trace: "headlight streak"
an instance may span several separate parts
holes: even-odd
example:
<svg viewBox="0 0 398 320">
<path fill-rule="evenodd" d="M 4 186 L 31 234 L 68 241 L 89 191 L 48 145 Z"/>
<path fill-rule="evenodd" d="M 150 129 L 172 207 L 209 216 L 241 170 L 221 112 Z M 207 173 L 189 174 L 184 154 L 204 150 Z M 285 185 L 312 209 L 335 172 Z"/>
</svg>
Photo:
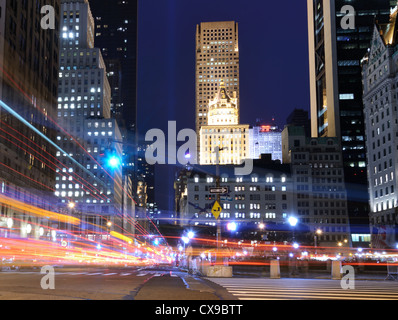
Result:
<svg viewBox="0 0 398 320">
<path fill-rule="evenodd" d="M 3 65 L 0 69 L 6 77 L 23 95 L 30 103 L 34 104 L 36 109 L 38 110 L 54 125 L 73 140 L 92 160 L 97 163 L 102 170 L 108 175 L 135 204 L 137 204 L 131 195 L 114 179 L 93 157 L 76 139 L 66 132 L 64 128 L 63 128 L 47 114 L 34 102 L 31 96 L 25 92 L 5 69 Z M 0 99 L 0 105 L 1 105 L 23 123 L 36 132 L 51 144 L 53 145 L 64 154 L 67 154 L 53 142 L 44 135 L 34 127 L 22 117 L 8 106 L 2 101 Z M 160 232 L 156 225 L 151 218 L 148 217 L 145 212 L 146 217 L 148 220 L 163 239 L 165 242 L 166 240 Z M 82 167 L 84 171 L 88 172 L 92 177 L 93 174 L 85 168 L 74 159 L 68 155 L 67 155 L 70 159 L 80 167 Z M 101 183 L 103 181 L 99 179 Z"/>
<path fill-rule="evenodd" d="M 141 229 L 140 231 L 145 233 L 146 232 L 136 221 L 132 221 L 132 224 L 135 225 L 136 228 Z M 92 195 L 99 200 L 101 200 L 96 196 L 98 195 L 97 193 L 92 191 L 89 187 L 80 182 L 84 186 L 88 189 L 90 190 Z M 20 148 L 26 152 L 28 151 L 24 149 L 19 146 L 12 141 L 6 138 L 8 140 L 12 143 L 16 145 Z M 103 195 L 97 190 L 99 194 L 100 197 Z M 15 138 L 22 143 L 23 143 L 22 141 L 13 136 Z M 55 171 L 55 169 L 49 166 L 49 168 Z M 72 176 L 68 173 L 65 173 L 69 176 Z M 102 200 L 106 200 L 106 198 L 102 198 Z M 56 167 L 56 168 L 61 169 L 58 167 L 54 164 Z M 43 156 L 47 161 L 48 159 Z M 12 168 L 9 169 L 13 170 Z M 19 172 L 16 173 L 20 174 Z M 50 190 L 54 191 L 53 189 Z M 102 196 L 105 197 L 105 195 Z M 131 220 L 131 219 L 132 218 L 128 219 Z M 59 162 L 58 159 L 57 161 Z M 83 180 L 85 181 L 84 178 Z M 2 128 L 1 130 L 3 130 Z M 1 138 L 1 134 L 0 136 Z M 84 191 L 84 188 L 83 189 Z"/>
</svg>

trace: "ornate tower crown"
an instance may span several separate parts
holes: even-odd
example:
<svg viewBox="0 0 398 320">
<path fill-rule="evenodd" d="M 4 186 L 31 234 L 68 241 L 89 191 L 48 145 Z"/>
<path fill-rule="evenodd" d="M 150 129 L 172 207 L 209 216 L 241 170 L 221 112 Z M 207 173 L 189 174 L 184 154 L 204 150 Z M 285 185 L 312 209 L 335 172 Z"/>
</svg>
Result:
<svg viewBox="0 0 398 320">
<path fill-rule="evenodd" d="M 220 84 L 220 88 L 214 99 L 209 102 L 208 125 L 237 125 L 239 121 L 238 106 L 238 100 L 236 97 L 236 93 L 235 91 L 232 98 L 228 93 L 223 80 Z"/>
</svg>

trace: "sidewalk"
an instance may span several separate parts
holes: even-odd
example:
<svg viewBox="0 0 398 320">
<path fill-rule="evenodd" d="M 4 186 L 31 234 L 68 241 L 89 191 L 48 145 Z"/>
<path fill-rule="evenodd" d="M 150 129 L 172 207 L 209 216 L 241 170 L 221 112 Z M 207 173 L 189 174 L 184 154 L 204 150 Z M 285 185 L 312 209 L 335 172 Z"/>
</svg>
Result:
<svg viewBox="0 0 398 320">
<path fill-rule="evenodd" d="M 135 296 L 133 300 L 214 300 L 218 300 L 235 299 L 223 288 L 215 285 L 207 281 L 189 276 L 173 277 L 167 275 L 160 277 L 153 277 L 145 283 Z"/>
</svg>

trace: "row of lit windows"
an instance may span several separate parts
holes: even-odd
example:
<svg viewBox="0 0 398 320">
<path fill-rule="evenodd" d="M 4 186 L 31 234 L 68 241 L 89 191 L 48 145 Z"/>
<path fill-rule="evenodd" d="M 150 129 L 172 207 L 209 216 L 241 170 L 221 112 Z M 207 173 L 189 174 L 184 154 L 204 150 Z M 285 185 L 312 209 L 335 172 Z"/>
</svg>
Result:
<svg viewBox="0 0 398 320">
<path fill-rule="evenodd" d="M 276 213 L 266 213 L 264 214 L 251 212 L 247 214 L 248 213 L 240 212 L 236 212 L 233 216 L 237 219 L 244 219 L 248 218 L 253 219 L 260 219 L 262 215 L 263 215 L 265 219 L 276 219 Z M 231 218 L 231 213 L 223 212 L 221 213 L 220 214 L 220 218 Z M 209 213 L 206 213 L 205 217 L 208 218 L 214 218 L 213 214 Z"/>
<path fill-rule="evenodd" d="M 274 177 L 268 176 L 265 178 L 265 182 L 268 183 L 273 183 L 274 181 Z M 251 178 L 251 182 L 255 182 L 255 183 L 259 182 L 259 177 L 257 176 L 252 176 Z M 243 177 L 236 177 L 235 180 L 236 183 L 240 183 L 243 182 Z M 221 177 L 221 182 L 225 183 L 229 182 L 229 178 L 227 177 Z M 208 182 L 206 183 L 212 183 L 214 182 L 214 178 L 212 177 L 207 177 L 206 181 Z M 286 176 L 282 176 L 280 180 L 283 184 L 287 180 Z M 195 176 L 194 178 L 194 182 L 197 183 L 200 181 L 198 176 Z"/>
</svg>

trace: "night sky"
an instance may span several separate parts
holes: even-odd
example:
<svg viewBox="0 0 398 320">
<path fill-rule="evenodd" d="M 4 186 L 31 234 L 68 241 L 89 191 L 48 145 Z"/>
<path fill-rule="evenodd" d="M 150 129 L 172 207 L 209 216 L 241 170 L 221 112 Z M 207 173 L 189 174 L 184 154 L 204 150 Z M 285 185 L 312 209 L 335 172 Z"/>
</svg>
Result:
<svg viewBox="0 0 398 320">
<path fill-rule="evenodd" d="M 138 129 L 142 138 L 149 129 L 158 128 L 167 133 L 167 121 L 177 121 L 177 131 L 186 128 L 195 129 L 195 43 L 196 25 L 201 22 L 220 21 L 235 21 L 239 23 L 240 65 L 241 123 L 253 125 L 258 117 L 268 122 L 274 117 L 278 125 L 283 128 L 287 117 L 295 108 L 309 109 L 308 41 L 307 28 L 307 8 L 305 0 L 266 1 L 250 0 L 142 0 L 139 5 L 138 84 Z M 173 210 L 173 178 L 176 167 L 170 166 L 157 166 L 156 173 L 157 201 L 161 210 Z"/>
</svg>

